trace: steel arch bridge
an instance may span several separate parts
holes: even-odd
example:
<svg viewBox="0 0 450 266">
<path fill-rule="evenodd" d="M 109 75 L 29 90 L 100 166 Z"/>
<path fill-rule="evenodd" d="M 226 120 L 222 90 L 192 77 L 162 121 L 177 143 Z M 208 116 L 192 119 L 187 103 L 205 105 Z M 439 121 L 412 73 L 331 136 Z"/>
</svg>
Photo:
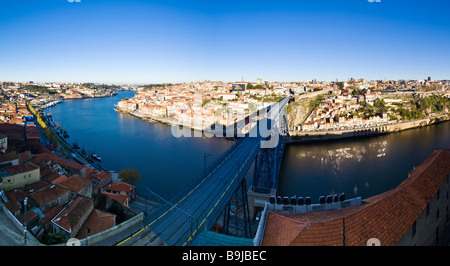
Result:
<svg viewBox="0 0 450 266">
<path fill-rule="evenodd" d="M 286 97 L 264 110 L 265 115 L 256 123 L 246 135 L 242 137 L 213 163 L 198 177 L 169 200 L 162 199 L 147 188 L 148 193 L 160 198 L 162 203 L 149 214 L 145 220 L 146 226 L 142 229 L 118 244 L 119 245 L 172 245 L 179 246 L 190 245 L 200 233 L 212 228 L 225 211 L 225 222 L 230 222 L 230 217 L 240 217 L 248 221 L 248 207 L 246 196 L 242 200 L 242 189 L 246 190 L 245 183 L 245 176 L 254 161 L 256 170 L 254 174 L 253 185 L 256 192 L 266 193 L 273 189 L 277 189 L 279 170 L 284 148 L 288 134 L 288 123 L 286 109 L 290 97 Z M 240 195 L 242 208 L 230 208 L 231 203 L 236 207 L 235 198 Z M 250 228 L 244 228 L 245 236 L 250 237 L 249 233 Z"/>
</svg>

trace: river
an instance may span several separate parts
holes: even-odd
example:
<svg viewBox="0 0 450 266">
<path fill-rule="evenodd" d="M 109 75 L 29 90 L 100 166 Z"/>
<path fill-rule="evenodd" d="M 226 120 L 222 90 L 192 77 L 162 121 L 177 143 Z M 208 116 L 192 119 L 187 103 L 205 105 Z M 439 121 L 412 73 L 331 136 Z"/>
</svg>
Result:
<svg viewBox="0 0 450 266">
<path fill-rule="evenodd" d="M 118 172 L 122 169 L 132 167 L 139 169 L 142 174 L 142 180 L 136 184 L 139 193 L 144 193 L 146 186 L 163 197 L 168 197 L 188 183 L 203 171 L 206 153 L 206 164 L 211 163 L 234 143 L 224 138 L 193 137 L 189 138 L 177 138 L 172 135 L 170 126 L 145 121 L 127 114 L 115 112 L 114 105 L 123 98 L 134 96 L 134 91 L 121 91 L 114 97 L 66 101 L 47 109 L 46 113 L 52 113 L 54 120 L 63 126 L 70 135 L 69 143 L 78 142 L 88 153 L 94 151 L 102 157 L 102 167 Z M 366 198 L 383 192 L 395 187 L 408 177 L 408 172 L 421 163 L 434 149 L 450 147 L 450 122 L 376 137 L 339 140 L 320 143 L 286 145 L 280 175 L 279 194 L 287 196 L 310 196 L 314 203 L 318 201 L 319 196 L 344 192 L 349 197 L 359 196 Z M 247 175 L 247 184 L 251 185 L 252 169 Z"/>
</svg>

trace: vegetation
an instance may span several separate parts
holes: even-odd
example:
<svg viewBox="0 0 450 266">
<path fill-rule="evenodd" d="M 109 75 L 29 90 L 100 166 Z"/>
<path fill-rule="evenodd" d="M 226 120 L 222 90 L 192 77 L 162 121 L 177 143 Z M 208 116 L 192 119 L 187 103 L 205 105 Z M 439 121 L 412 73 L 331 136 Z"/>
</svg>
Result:
<svg viewBox="0 0 450 266">
<path fill-rule="evenodd" d="M 318 95 L 315 99 L 310 101 L 308 108 L 311 110 L 312 110 L 317 106 L 324 100 L 325 96 L 323 95 Z"/>
<path fill-rule="evenodd" d="M 45 86 L 31 85 L 24 85 L 24 89 L 34 93 L 41 93 L 55 94 L 56 92 L 52 90 L 50 90 L 46 87 Z"/>
<path fill-rule="evenodd" d="M 342 82 L 337 82 L 336 84 L 341 91 L 345 90 L 344 89 L 344 83 Z"/>
<path fill-rule="evenodd" d="M 423 118 L 431 114 L 437 114 L 446 111 L 450 108 L 450 99 L 446 97 L 435 95 L 423 98 L 415 98 L 410 101 L 408 107 L 403 104 L 397 109 L 396 108 L 396 112 L 403 120 L 407 120 L 418 119 Z"/>
<path fill-rule="evenodd" d="M 121 169 L 118 176 L 119 179 L 127 183 L 133 184 L 133 185 L 140 181 L 141 177 L 141 172 L 137 169 L 131 167 L 127 169 Z"/>
<path fill-rule="evenodd" d="M 263 86 L 259 84 L 254 86 L 250 83 L 248 83 L 246 87 L 247 90 L 256 89 L 264 89 L 264 86 Z"/>
<path fill-rule="evenodd" d="M 48 245 L 53 245 L 63 243 L 66 241 L 66 237 L 61 233 L 48 233 L 44 234 L 41 240 L 41 243 Z"/>
</svg>

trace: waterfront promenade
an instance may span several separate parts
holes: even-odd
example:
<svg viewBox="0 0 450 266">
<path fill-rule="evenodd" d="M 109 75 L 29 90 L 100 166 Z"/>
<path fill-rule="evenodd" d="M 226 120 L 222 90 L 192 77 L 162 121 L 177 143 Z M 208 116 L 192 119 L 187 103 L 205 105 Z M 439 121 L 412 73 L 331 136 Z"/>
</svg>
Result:
<svg viewBox="0 0 450 266">
<path fill-rule="evenodd" d="M 327 140 L 339 139 L 355 137 L 368 136 L 373 136 L 403 131 L 405 130 L 432 125 L 437 123 L 446 122 L 450 120 L 448 115 L 441 115 L 427 118 L 399 122 L 383 124 L 367 127 L 352 128 L 348 129 L 338 130 L 309 131 L 290 131 L 290 142 L 305 142 Z"/>
</svg>

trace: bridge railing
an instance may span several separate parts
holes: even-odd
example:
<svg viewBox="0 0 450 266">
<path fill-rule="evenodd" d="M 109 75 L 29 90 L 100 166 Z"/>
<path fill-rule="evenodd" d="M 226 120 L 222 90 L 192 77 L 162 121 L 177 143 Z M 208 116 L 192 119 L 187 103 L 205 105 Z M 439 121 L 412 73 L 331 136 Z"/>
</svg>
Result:
<svg viewBox="0 0 450 266">
<path fill-rule="evenodd" d="M 199 175 L 184 185 L 182 189 L 177 191 L 173 194 L 165 199 L 164 199 L 156 194 L 147 188 L 148 192 L 147 195 L 148 201 L 152 202 L 152 208 L 149 208 L 147 213 L 148 217 L 145 221 L 151 222 L 155 220 L 169 209 L 173 207 L 181 198 L 185 196 L 197 186 L 201 182 L 208 177 L 210 173 L 220 165 L 220 163 L 239 147 L 239 146 L 246 138 L 239 138 L 231 147 L 216 160 L 205 168 Z"/>
<path fill-rule="evenodd" d="M 176 192 L 169 197 L 168 196 L 170 202 L 176 202 L 187 194 L 206 178 L 232 153 L 245 141 L 245 137 L 241 138 L 239 138 L 232 146 L 218 158 L 206 167 L 204 171 L 203 171 L 196 177 L 190 181 L 180 190 Z"/>
</svg>

